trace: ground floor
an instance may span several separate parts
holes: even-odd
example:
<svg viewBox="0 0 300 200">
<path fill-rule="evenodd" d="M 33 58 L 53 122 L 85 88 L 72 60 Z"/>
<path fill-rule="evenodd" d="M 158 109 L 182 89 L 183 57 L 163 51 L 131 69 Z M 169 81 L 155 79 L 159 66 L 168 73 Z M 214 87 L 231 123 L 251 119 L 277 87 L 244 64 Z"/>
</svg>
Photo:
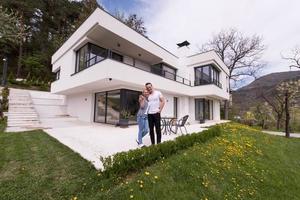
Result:
<svg viewBox="0 0 300 200">
<path fill-rule="evenodd" d="M 138 98 L 142 91 L 136 91 L 136 90 L 121 88 L 122 89 L 117 89 L 101 91 L 88 92 L 84 93 L 67 95 L 66 99 L 67 99 L 68 114 L 83 121 L 90 122 L 94 122 L 117 125 L 124 117 L 125 114 L 129 116 L 129 124 L 136 124 L 136 114 L 139 107 Z M 162 91 L 166 101 L 165 106 L 161 114 L 162 117 L 174 117 L 178 119 L 186 115 L 190 115 L 188 121 L 190 124 L 203 123 L 207 120 L 212 120 L 216 121 L 220 120 L 220 104 L 222 100 L 207 96 L 196 97 L 182 96 Z"/>
<path fill-rule="evenodd" d="M 133 125 L 128 128 L 117 128 L 112 125 L 100 123 L 94 123 L 84 122 L 75 118 L 65 117 L 60 118 L 52 118 L 42 119 L 42 125 L 49 128 L 43 130 L 48 134 L 81 155 L 84 159 L 91 161 L 96 168 L 101 168 L 102 164 L 100 161 L 100 155 L 105 157 L 116 153 L 138 148 L 136 141 L 138 129 L 137 125 Z M 188 133 L 201 132 L 209 126 L 225 122 L 225 121 L 207 121 L 203 124 L 195 124 L 186 126 Z M 181 134 L 162 134 L 162 142 L 174 139 Z M 151 143 L 149 133 L 143 139 L 143 143 L 148 147 Z"/>
</svg>

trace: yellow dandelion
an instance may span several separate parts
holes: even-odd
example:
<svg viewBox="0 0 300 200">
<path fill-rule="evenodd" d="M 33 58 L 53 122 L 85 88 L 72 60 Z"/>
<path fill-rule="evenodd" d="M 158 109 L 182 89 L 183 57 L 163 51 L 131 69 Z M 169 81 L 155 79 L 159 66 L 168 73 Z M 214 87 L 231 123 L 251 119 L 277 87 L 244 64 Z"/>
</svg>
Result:
<svg viewBox="0 0 300 200">
<path fill-rule="evenodd" d="M 146 170 L 145 175 L 149 176 L 151 174 L 147 171 Z"/>
<path fill-rule="evenodd" d="M 140 184 L 140 188 L 143 188 L 143 186 L 144 185 Z"/>
<path fill-rule="evenodd" d="M 133 199 L 134 196 L 132 195 L 130 195 L 130 199 Z"/>
<path fill-rule="evenodd" d="M 154 176 L 155 179 L 158 179 L 158 176 Z"/>
</svg>

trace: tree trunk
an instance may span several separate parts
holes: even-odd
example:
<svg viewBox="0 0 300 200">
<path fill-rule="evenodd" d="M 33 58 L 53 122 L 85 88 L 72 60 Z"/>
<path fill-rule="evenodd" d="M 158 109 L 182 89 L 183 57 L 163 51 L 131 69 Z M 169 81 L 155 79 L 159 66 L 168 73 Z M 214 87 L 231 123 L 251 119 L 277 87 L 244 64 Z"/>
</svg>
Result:
<svg viewBox="0 0 300 200">
<path fill-rule="evenodd" d="M 289 105 L 289 100 L 287 92 L 285 95 L 285 110 L 286 116 L 285 125 L 285 129 L 286 137 L 289 138 L 290 136 L 289 124 L 290 120 Z"/>
<path fill-rule="evenodd" d="M 280 127 L 280 123 L 282 119 L 282 114 L 277 114 L 277 120 L 276 129 L 279 130 L 280 130 L 281 126 Z"/>
<path fill-rule="evenodd" d="M 21 68 L 22 64 L 21 60 L 22 62 L 23 52 L 23 39 L 22 37 L 20 43 L 19 48 L 18 63 L 17 67 L 17 71 L 16 78 L 20 78 Z"/>
<path fill-rule="evenodd" d="M 19 78 L 20 76 L 22 63 L 21 60 L 22 62 L 23 52 L 23 45 L 24 33 L 25 29 L 23 19 L 23 15 L 21 15 L 20 22 L 20 31 L 21 33 L 19 47 L 19 53 L 18 58 L 17 69 L 16 78 Z"/>
<path fill-rule="evenodd" d="M 226 100 L 224 102 L 224 119 L 227 120 L 228 120 L 229 116 L 229 102 L 230 101 Z"/>
</svg>

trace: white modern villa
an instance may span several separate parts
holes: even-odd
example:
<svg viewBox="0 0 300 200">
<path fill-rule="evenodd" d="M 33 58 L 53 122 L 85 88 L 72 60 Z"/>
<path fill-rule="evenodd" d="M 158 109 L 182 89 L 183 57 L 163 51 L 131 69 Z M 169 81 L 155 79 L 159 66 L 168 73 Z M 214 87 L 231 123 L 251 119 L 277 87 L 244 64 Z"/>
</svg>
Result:
<svg viewBox="0 0 300 200">
<path fill-rule="evenodd" d="M 136 123 L 135 115 L 138 109 L 138 97 L 146 82 L 151 82 L 154 88 L 162 92 L 166 100 L 166 104 L 161 116 L 181 118 L 185 115 L 190 115 L 188 120 L 191 124 L 206 120 L 220 121 L 220 102 L 229 99 L 228 81 L 228 69 L 222 61 L 214 51 L 198 54 L 190 55 L 189 45 L 187 41 L 178 44 L 178 51 L 175 55 L 129 27 L 98 7 L 86 20 L 56 52 L 52 57 L 52 70 L 56 75 L 56 80 L 51 84 L 51 93 L 66 95 L 67 111 L 70 116 L 78 117 L 82 121 L 99 123 L 118 124 L 122 117 L 121 112 L 125 111 L 130 113 L 130 120 L 132 124 Z"/>
</svg>

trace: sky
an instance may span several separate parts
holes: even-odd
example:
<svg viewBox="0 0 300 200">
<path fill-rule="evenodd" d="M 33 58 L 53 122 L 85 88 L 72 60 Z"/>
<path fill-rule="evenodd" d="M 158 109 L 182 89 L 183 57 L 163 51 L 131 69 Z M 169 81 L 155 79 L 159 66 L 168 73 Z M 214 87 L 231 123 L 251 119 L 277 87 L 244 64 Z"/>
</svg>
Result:
<svg viewBox="0 0 300 200">
<path fill-rule="evenodd" d="M 149 38 L 172 52 L 176 53 L 177 43 L 187 40 L 191 43 L 190 47 L 195 53 L 198 49 L 198 47 L 210 40 L 213 34 L 219 33 L 222 29 L 235 28 L 242 32 L 246 36 L 251 36 L 255 34 L 263 37 L 263 42 L 267 48 L 264 53 L 262 60 L 267 63 L 261 74 L 262 75 L 274 72 L 289 71 L 287 60 L 283 60 L 281 55 L 288 55 L 291 49 L 297 45 L 300 46 L 300 0 L 97 0 L 108 12 L 114 12 L 116 9 L 128 14 L 134 13 L 143 18 L 147 32 Z"/>
</svg>

